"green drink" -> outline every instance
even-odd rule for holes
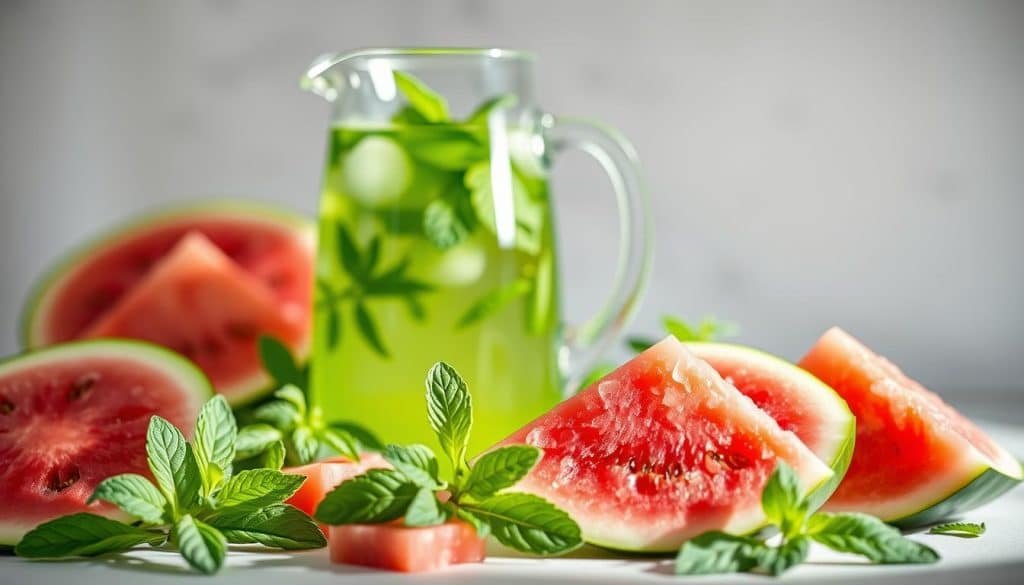
[[[430,442],[431,432],[424,418],[423,374],[439,359],[449,362],[462,372],[473,392],[476,423],[471,453],[487,447],[558,402],[561,395],[561,376],[556,362],[558,311],[551,218],[549,211],[547,181],[541,161],[523,154],[505,159],[505,175],[491,168],[494,159],[487,126],[462,124],[398,125],[382,128],[333,128],[321,200],[314,338],[313,399],[328,417],[359,421],[390,442]],[[506,189],[516,210],[512,246],[501,246],[495,207],[497,176],[507,177]]]
[[[475,420],[470,455],[488,447],[555,405],[613,340],[637,307],[649,264],[649,226],[633,149],[616,133],[583,121],[556,120],[533,103],[533,59],[527,54],[496,49],[370,49],[345,55],[326,55],[310,65],[302,86],[326,99],[332,106],[321,198],[310,397],[326,420],[352,420],[374,430],[385,442],[433,444],[435,438],[422,414],[425,406],[424,373],[438,360],[449,362],[463,375],[472,390]],[[550,156],[574,147],[594,157],[611,178],[621,217],[619,262],[601,261],[597,266],[614,266],[617,273],[601,312],[578,328],[565,327],[561,320],[548,173]]]

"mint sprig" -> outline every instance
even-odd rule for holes
[[[720,320],[712,315],[704,315],[699,322],[694,323],[679,317],[668,315],[663,315],[661,322],[664,333],[674,335],[680,342],[708,342],[715,341],[728,337],[733,337],[738,333],[739,327],[735,322]],[[626,344],[635,352],[640,353],[655,344],[659,340],[643,337],[629,337]]]
[[[718,531],[707,532],[685,543],[676,557],[676,573],[683,575],[714,574],[738,572],[756,572],[778,575],[806,560],[811,540],[837,551],[860,555],[874,563],[885,564],[920,564],[936,562],[940,557],[933,549],[905,537],[895,528],[872,516],[855,513],[811,513],[806,494],[801,494],[797,475],[786,463],[779,461],[762,493],[762,507],[769,523],[779,528],[780,540],[774,547],[763,537],[733,535]]]
[[[122,474],[105,479],[96,487],[88,502],[103,501],[116,506],[137,520],[129,524],[88,513],[68,515],[47,522],[28,532],[14,550],[18,555],[28,558],[48,559],[79,556],[94,556],[122,552],[143,544],[155,546],[171,543],[194,569],[207,574],[216,573],[223,565],[228,543],[260,543],[270,547],[307,549],[325,546],[326,540],[316,523],[304,513],[283,502],[294,494],[304,480],[303,476],[285,474],[275,469],[253,469],[234,474],[232,460],[237,449],[237,433],[235,420],[225,399],[217,395],[203,406],[190,444],[173,424],[158,416],[152,416],[148,430],[146,449],[149,466],[155,482],[139,474]]]
[[[471,398],[466,383],[452,366],[440,361],[429,370],[426,380],[428,420],[438,439],[442,452],[453,466],[451,477],[440,477],[438,460],[431,449],[423,445],[388,445],[382,454],[394,469],[374,469],[341,484],[327,495],[316,510],[315,518],[327,524],[382,523],[402,519],[406,526],[433,526],[455,518],[468,522],[482,537],[492,533],[502,544],[523,552],[546,555],[563,553],[582,545],[580,528],[565,511],[535,495],[508,491],[534,467],[541,454],[540,449],[525,445],[511,445],[495,449],[470,462],[466,456],[473,419]]]
[[[265,369],[280,387],[273,395],[273,399],[253,408],[247,417],[253,421],[239,430],[233,457],[240,467],[267,467],[280,468],[281,464],[302,465],[315,461],[325,452],[332,452],[358,461],[360,449],[381,449],[380,443],[370,431],[350,421],[324,422],[321,408],[308,405],[306,397],[309,383],[308,367],[300,367],[288,348],[274,337],[264,336],[259,339],[260,355]]]

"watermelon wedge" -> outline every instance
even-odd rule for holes
[[[315,232],[311,223],[288,212],[249,203],[219,202],[194,205],[143,218],[118,229],[70,255],[39,284],[23,312],[23,342],[28,349],[85,337],[131,337],[152,341],[189,354],[213,381],[216,389],[236,405],[256,398],[271,389],[257,355],[257,337],[265,332],[282,338],[301,359],[308,355]],[[179,246],[189,234],[190,245]]]
[[[676,551],[682,542],[711,529],[745,534],[766,525],[760,501],[761,492],[779,458],[795,469],[805,493],[829,481],[834,474],[792,433],[781,429],[777,422],[725,380],[714,369],[687,349],[672,335],[508,437],[502,444],[525,443],[543,450],[541,461],[514,489],[543,496],[565,510],[577,521],[587,542],[612,549],[651,552]]]
[[[901,527],[913,527],[933,523],[989,502],[1021,482],[1024,475],[1020,462],[939,397],[908,377],[894,365],[839,328],[833,328],[826,332],[799,364],[830,385],[845,399],[857,418],[856,448],[847,474],[824,508],[831,511],[856,511],[868,513]]]
[[[696,342],[685,344],[696,356],[706,361],[724,378],[776,420],[782,429],[793,432],[817,457],[830,466],[834,473],[833,477],[811,495],[813,505],[821,505],[835,491],[849,466],[854,450],[856,431],[855,418],[846,403],[833,389],[805,370],[783,359],[750,347],[724,343]]]
[[[145,447],[149,419],[157,413],[185,431],[191,429],[202,405],[213,392],[209,382],[198,368],[177,354],[151,344],[124,340],[100,340],[62,344],[11,358],[0,364],[0,545],[14,546],[23,534],[40,523],[65,514],[87,511],[119,518],[121,513],[110,504],[85,504],[97,484],[109,476],[131,472],[149,475]]]

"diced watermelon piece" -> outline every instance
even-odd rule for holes
[[[824,334],[799,364],[834,388],[847,402],[857,419],[856,445],[848,473],[824,508],[834,511],[858,511],[872,514],[892,523],[907,527],[928,524],[988,502],[1020,482],[1024,473],[1019,462],[975,425],[934,394],[907,376],[894,365],[839,328],[833,328]]]
[[[354,524],[329,527],[328,535],[331,561],[335,563],[357,565],[410,573],[437,570],[454,564],[482,562],[486,554],[486,540],[480,537],[472,526],[462,521],[451,521],[442,525],[425,527],[406,527],[399,522],[386,524]]]

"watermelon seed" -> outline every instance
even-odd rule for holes
[[[667,475],[669,475],[673,478],[679,478],[682,474],[682,466],[678,463],[673,463],[667,471]]]
[[[72,383],[71,388],[67,395],[67,401],[72,402],[80,399],[93,388],[100,378],[99,374],[92,372],[83,375],[78,378]]]
[[[733,470],[743,469],[750,466],[750,460],[742,454],[736,453],[727,453],[723,459],[724,463]]]
[[[635,460],[634,458],[630,458],[627,464],[627,468],[630,473],[635,473],[637,469],[637,465]]]
[[[48,490],[58,493],[63,492],[75,483],[80,479],[80,473],[77,465],[72,465],[64,470],[56,470],[51,473],[48,479],[47,484]]]
[[[0,396],[0,415],[8,415],[12,413],[15,409],[15,404],[5,397]]]

